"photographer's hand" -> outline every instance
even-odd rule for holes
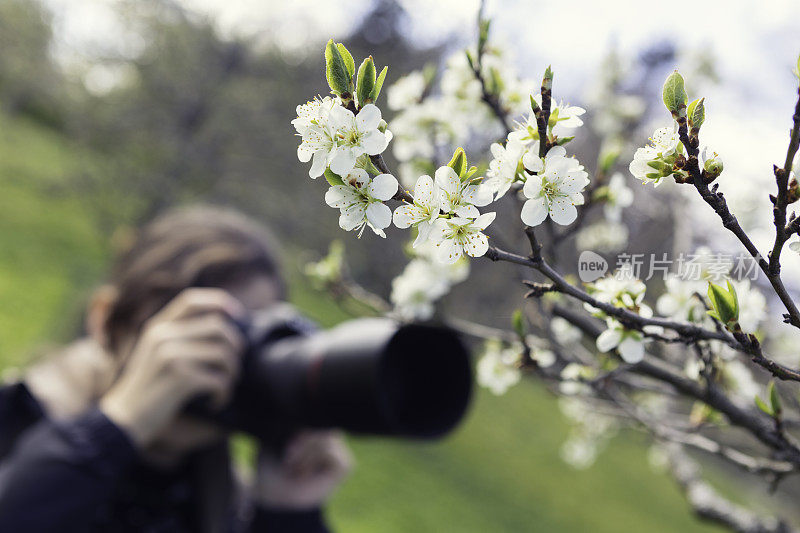
[[[241,354],[246,341],[230,319],[243,317],[246,311],[237,300],[221,289],[205,288],[192,288],[183,291],[163,309],[146,322],[120,377],[100,401],[100,408],[104,414],[127,433],[140,449],[147,447],[176,417],[188,401],[200,395],[209,395],[215,405],[223,405],[227,400],[239,371]]]
[[[279,458],[263,451],[259,459],[254,495],[257,504],[265,508],[285,510],[306,510],[320,507],[352,470],[353,458],[341,435],[335,431],[309,431],[296,436],[288,445],[283,456]]]

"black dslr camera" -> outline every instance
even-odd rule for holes
[[[337,428],[352,433],[414,438],[434,438],[442,436],[455,427],[463,417],[471,397],[472,375],[469,353],[459,337],[450,329],[424,324],[399,324],[391,319],[375,318],[351,320],[329,330],[318,330],[289,306],[280,306],[253,315],[248,323],[237,324],[249,340],[240,377],[230,404],[212,417],[227,427],[254,435],[267,445],[281,446],[294,432],[304,428],[319,429]]]

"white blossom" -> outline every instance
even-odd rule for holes
[[[578,216],[576,206],[584,203],[582,192],[589,182],[588,174],[576,159],[565,157],[566,152],[563,147],[552,147],[543,159],[529,150],[523,157],[523,164],[527,170],[536,173],[532,174],[527,173],[523,193],[528,199],[523,206],[521,214],[522,221],[529,226],[538,226],[549,216],[555,222],[562,225],[572,224]]]
[[[489,226],[496,216],[494,212],[479,215],[475,220],[458,217],[448,219],[440,218],[435,221],[429,237],[437,246],[436,257],[438,261],[446,264],[453,263],[465,254],[475,257],[483,256],[488,249],[488,239],[482,232]]]
[[[360,236],[367,225],[378,235],[385,238],[384,228],[390,225],[392,217],[391,209],[383,203],[394,196],[398,188],[397,180],[391,174],[381,174],[371,179],[365,170],[358,168],[353,168],[343,179],[343,184],[330,187],[325,196],[325,201],[329,206],[340,209],[339,226],[346,231],[358,230]]]
[[[418,103],[421,99],[426,86],[425,77],[421,71],[412,71],[412,72],[398,79],[387,91],[387,104],[389,108],[396,111],[409,107]]]
[[[571,135],[573,130],[583,125],[583,121],[580,117],[587,111],[583,108],[566,104],[557,102],[551,98],[551,106],[550,117],[548,126],[550,127],[553,134],[562,137]],[[542,105],[542,97],[540,93],[533,97],[540,108]]]
[[[487,342],[485,352],[477,364],[477,382],[482,386],[488,389],[496,395],[502,395],[511,387],[519,382],[521,377],[520,369],[516,368],[522,353],[519,345],[503,349],[502,344],[498,342]]]
[[[583,250],[610,251],[623,249],[628,244],[629,232],[627,226],[621,223],[603,220],[600,220],[581,229],[576,236],[576,249]]]
[[[634,275],[633,266],[629,263],[625,263],[615,272],[597,280],[590,287],[590,292],[595,299],[615,306],[629,309],[639,307],[642,303],[646,289],[646,285]],[[588,304],[584,306],[591,312],[598,311]]]
[[[298,159],[302,162],[312,161],[312,165],[309,171],[309,177],[315,178],[323,174],[330,162],[337,149],[339,137],[335,127],[329,122],[329,116],[334,108],[342,108],[338,99],[326,97],[322,99],[318,98],[297,107],[297,118],[291,121],[302,140],[297,151]]]
[[[384,151],[392,137],[390,130],[383,132],[379,129],[381,118],[381,113],[378,107],[373,104],[367,104],[355,116],[351,111],[340,105],[334,106],[329,115],[330,126],[335,130],[338,138],[336,146],[330,156],[330,170],[340,176],[346,175],[355,167],[356,159],[363,154],[372,155],[378,155]]]
[[[652,166],[651,163],[660,162],[667,163],[663,160],[675,155],[679,148],[680,142],[677,131],[673,128],[669,127],[664,127],[656,130],[650,140],[650,144],[644,147],[638,148],[635,153],[633,161],[629,164],[629,169],[632,175],[646,184],[652,182],[657,186],[665,175],[670,175],[659,171]]]
[[[761,386],[754,380],[753,375],[749,368],[740,361],[735,359],[726,362],[723,367],[723,372],[726,384],[732,392],[745,401],[752,402],[755,396],[761,392]]]
[[[525,151],[525,144],[518,140],[510,137],[504,147],[498,143],[493,143],[490,148],[493,156],[486,174],[487,179],[485,184],[488,189],[495,193],[495,201],[505,195],[515,180],[523,174],[520,164],[523,155]],[[536,143],[536,149],[538,152],[538,140]]]
[[[462,181],[453,169],[448,166],[442,166],[435,173],[435,183],[439,190],[439,205],[443,213],[450,213],[462,218],[476,218],[479,214],[477,207],[488,205],[492,200],[492,192],[482,184],[473,182],[477,180]]]
[[[439,204],[439,190],[433,179],[428,174],[419,177],[414,188],[414,203],[406,203],[398,207],[394,212],[393,216],[394,224],[399,228],[403,229],[413,225],[417,227],[418,235],[413,244],[415,248],[427,240],[434,223],[439,216],[440,211]]]
[[[669,274],[665,280],[665,293],[660,296],[656,303],[656,308],[660,315],[679,321],[702,322],[708,318],[705,307],[697,295],[705,293],[705,283],[697,281],[686,280],[675,274]]]
[[[591,389],[589,385],[582,380],[591,378],[592,370],[588,367],[575,363],[569,363],[561,370],[560,375],[559,391],[563,394],[568,396],[583,395],[590,393]]]
[[[582,332],[576,327],[566,320],[560,317],[554,317],[550,322],[550,327],[555,338],[558,343],[563,346],[569,346],[574,345],[580,342],[583,336]]]
[[[757,288],[752,286],[749,279],[745,279],[738,281],[732,281],[739,303],[739,317],[738,321],[742,329],[747,332],[753,332],[757,330],[759,326],[767,317],[767,305],[766,298]]]
[[[616,172],[611,177],[607,186],[604,201],[604,214],[610,221],[617,222],[621,220],[622,209],[633,204],[633,191],[626,185],[624,176],[620,172]]]
[[[644,353],[644,339],[642,333],[638,331],[625,328],[622,324],[611,318],[607,318],[607,329],[597,337],[596,342],[597,349],[602,352],[607,352],[616,348],[624,361],[630,364],[634,364],[639,362],[643,359]]]
[[[449,292],[453,284],[463,281],[468,276],[469,266],[468,261],[460,261],[451,265],[444,265],[436,263],[425,257],[416,257],[408,263],[402,273],[392,281],[392,289],[390,297],[396,315],[405,320],[429,320],[433,315],[435,302]]]
[[[800,253],[800,241],[796,241],[789,244],[789,248],[793,251],[798,253],[799,255]]]

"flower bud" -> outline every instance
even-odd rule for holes
[[[724,167],[722,159],[718,154],[714,153],[711,157],[705,160],[704,165],[704,169],[706,173],[708,178],[712,180],[717,178],[722,172]]]

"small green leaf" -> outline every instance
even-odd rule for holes
[[[475,70],[475,63],[472,54],[469,50],[465,50],[466,57],[469,65],[472,70]]]
[[[714,313],[708,312],[711,316],[717,319],[730,329],[738,322],[739,314],[739,310],[738,299],[735,290],[728,280],[728,290],[723,289],[722,287],[709,281],[708,296],[710,303]]]
[[[331,186],[342,185],[344,184],[343,179],[337,174],[333,172],[328,168],[324,172],[324,176],[325,178]]]
[[[337,47],[345,63],[348,72],[351,78],[355,73],[355,63],[353,58],[351,54],[345,46],[345,45],[341,43],[337,43]]]
[[[690,103],[687,109],[688,124],[692,128],[700,129],[705,119],[704,98],[700,98]]]
[[[668,110],[672,113],[673,117],[677,117],[680,109],[685,108],[688,98],[684,88],[684,80],[677,70],[668,77],[664,84],[662,91],[662,95],[663,101]]]
[[[333,93],[346,98],[352,97],[352,85],[351,76],[349,75],[347,66],[337,46],[332,39],[327,43],[325,52],[326,66],[326,75],[327,81]]]
[[[362,107],[371,102],[370,96],[374,88],[376,81],[376,71],[372,57],[370,56],[363,61],[358,70],[357,81],[357,89],[358,105]]]
[[[765,402],[758,396],[756,395],[754,399],[755,399],[755,403],[756,405],[761,411],[770,416],[774,416],[774,414],[769,406],[767,406]]]
[[[530,101],[531,109],[534,113],[535,114],[540,112],[541,111],[540,107],[532,95],[530,97]]]
[[[381,91],[383,83],[384,83],[388,69],[388,66],[385,66],[381,71],[377,78],[372,91],[369,97],[372,102],[377,101]]]
[[[512,324],[513,328],[516,333],[520,338],[524,338],[526,334],[526,331],[523,314],[521,310],[517,308],[512,315]]]
[[[576,136],[569,136],[565,137],[559,137],[556,144],[560,146],[562,146],[568,143],[573,140]]]
[[[455,151],[453,156],[448,164],[452,168],[460,178],[465,174],[467,167],[467,160],[465,152],[462,147],[458,147]]]
[[[768,390],[770,401],[771,406],[774,416],[780,416],[782,410],[781,401],[776,388],[774,381],[770,381],[768,386]]]

